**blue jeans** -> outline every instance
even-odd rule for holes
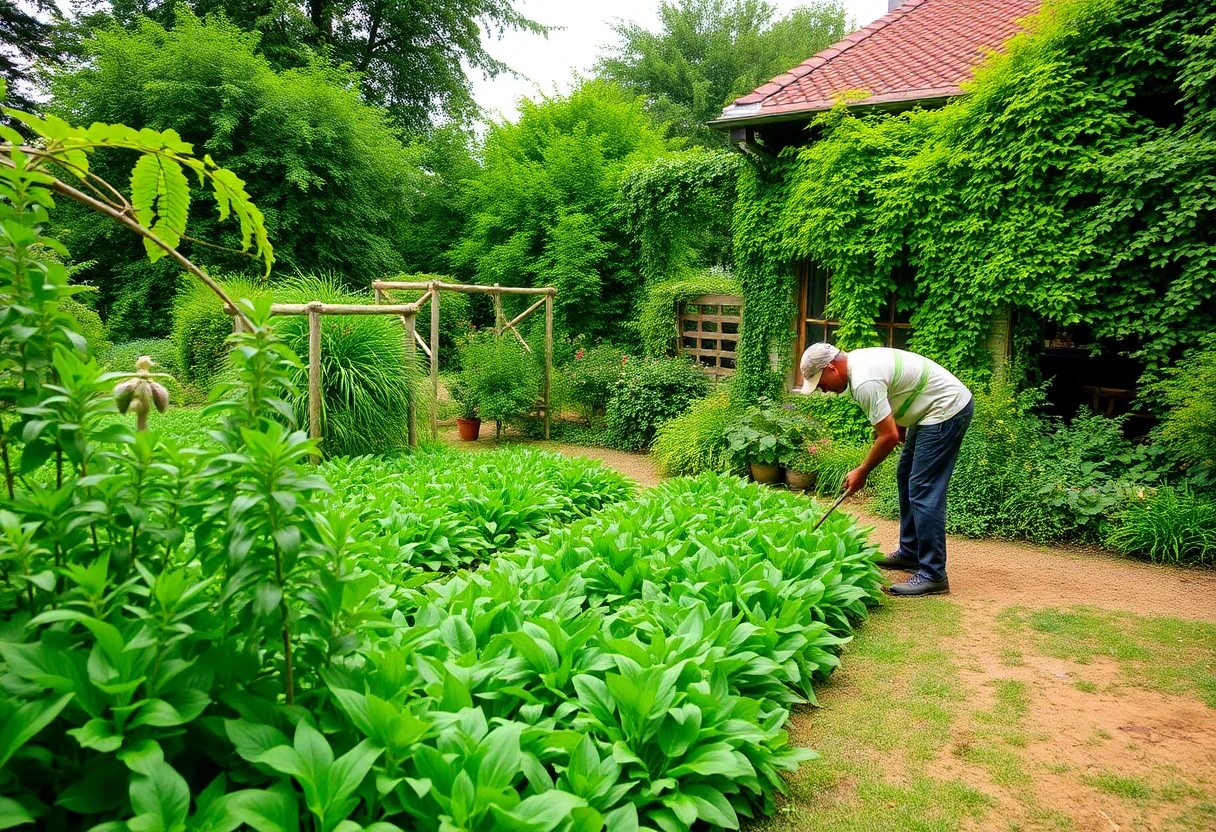
[[[897,475],[900,509],[900,556],[919,562],[921,576],[937,581],[946,577],[946,507],[948,486],[964,435],[973,418],[973,401],[948,421],[939,424],[913,426],[907,432],[905,443],[898,462]]]

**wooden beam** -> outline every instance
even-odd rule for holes
[[[545,371],[543,392],[544,396],[544,427],[546,440],[550,439],[550,428],[551,384],[553,353],[552,339],[553,335],[553,297],[556,290],[550,289],[544,300],[545,304]]]
[[[502,328],[503,318],[501,304],[501,293],[499,284],[494,284],[494,290],[492,295],[494,308],[494,324],[496,337],[502,335]]]
[[[437,290],[442,284],[433,281],[429,286],[431,298],[430,359],[432,396],[430,410],[432,439],[437,440],[438,422],[438,370],[440,297]]]
[[[415,343],[419,336],[416,330],[415,316],[407,316],[403,318],[407,332],[405,339],[405,348],[408,378],[414,379],[417,368],[417,351]],[[415,396],[420,388],[416,388],[411,385],[407,401],[407,426],[408,446],[412,448],[417,447],[416,424],[416,405]]]
[[[314,307],[318,308],[321,315],[361,315],[366,314],[375,315],[379,314],[410,315],[416,314],[421,307],[421,302],[406,304],[328,304],[315,301],[307,304],[273,304],[270,311],[275,315],[298,315],[309,314]],[[231,315],[237,314],[232,307],[226,307],[226,312]]]
[[[309,308],[309,363],[308,367],[309,407],[309,438],[322,441],[321,421],[322,417],[321,358],[321,311],[316,308]],[[313,454],[313,462],[319,464],[321,456]],[[313,303],[309,307],[321,307],[320,303]]]
[[[530,307],[510,321],[504,325],[512,328],[547,301],[552,295],[548,295],[535,302]]]
[[[550,287],[501,287],[460,284],[448,284],[438,281],[431,283],[401,282],[393,281],[372,281],[373,288],[385,290],[425,290],[433,287],[441,291],[450,291],[469,294],[490,294],[497,292],[504,294],[535,295],[543,295],[554,290]]]

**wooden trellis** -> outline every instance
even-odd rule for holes
[[[411,361],[415,360],[417,347],[421,347],[430,360],[431,393],[430,420],[432,439],[438,436],[438,404],[439,314],[441,293],[445,291],[469,294],[489,294],[493,298],[495,317],[495,334],[500,337],[508,329],[529,353],[534,351],[515,327],[543,304],[545,308],[545,352],[544,375],[541,406],[543,411],[545,439],[550,439],[550,404],[552,365],[553,302],[557,289],[552,287],[531,288],[456,284],[448,284],[438,281],[423,282],[373,281],[372,285],[378,304],[387,298],[387,293],[394,291],[423,291],[424,295],[414,302],[420,306],[429,300],[431,305],[430,345],[426,343],[416,331],[414,316],[402,316],[407,330],[406,341],[407,355]],[[524,311],[509,321],[503,317],[501,300],[502,295],[539,295],[543,296]],[[414,422],[411,414],[410,429],[410,444],[414,444]]]
[[[440,293],[444,291],[493,295],[495,311],[495,333],[500,336],[507,330],[511,331],[529,353],[533,350],[515,327],[543,304],[545,308],[545,366],[542,405],[546,440],[550,435],[550,401],[552,366],[553,299],[557,290],[551,287],[533,288],[448,284],[437,281],[418,283],[391,281],[373,281],[376,304],[331,304],[315,301],[304,304],[272,304],[272,315],[309,315],[308,395],[309,405],[309,437],[318,440],[322,439],[321,420],[322,401],[321,378],[321,337],[320,318],[324,315],[399,315],[406,329],[405,341],[407,360],[415,363],[418,345],[429,358],[432,397],[429,417],[432,438],[436,438],[438,431],[438,342]],[[502,294],[544,295],[524,312],[507,322],[502,315],[501,300]],[[424,294],[414,302],[403,304],[383,303],[387,292],[396,290],[421,290]],[[416,316],[429,301],[431,305],[430,345],[416,331]],[[407,416],[409,446],[416,447],[416,417],[413,400],[410,395]],[[241,330],[241,318],[235,317],[236,331]],[[230,307],[225,311],[234,316],[236,311]]]

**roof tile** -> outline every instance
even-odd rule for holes
[[[862,89],[870,95],[854,103],[864,105],[960,95],[962,83],[970,79],[975,68],[989,52],[1019,30],[1017,21],[1038,11],[1041,0],[907,0],[901,6],[765,84],[724,109],[723,119],[731,119],[733,105],[761,105],[737,116],[744,122],[781,114],[812,113],[830,108],[843,92]]]

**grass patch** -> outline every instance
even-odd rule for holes
[[[1098,689],[1097,684],[1086,680],[1078,680],[1072,684],[1077,689],[1083,692],[1090,693],[1096,693]]]
[[[835,832],[887,829],[955,830],[971,826],[995,804],[990,797],[960,781],[932,778],[933,764],[950,742],[953,721],[966,694],[953,658],[941,641],[961,634],[959,607],[946,599],[925,598],[913,604],[891,604],[877,610],[846,650],[845,670],[837,674],[818,692],[823,707],[812,712],[810,743],[822,757],[806,765],[790,780],[790,800],[780,813],[753,828],[761,830],[828,830]]]
[[[1103,771],[1095,775],[1085,775],[1081,777],[1082,782],[1103,792],[1126,800],[1141,801],[1151,799],[1155,794],[1154,790],[1143,778],[1123,776],[1107,771]]]
[[[1127,613],[1079,607],[1066,610],[1048,609],[1031,611],[1015,607],[1003,611],[998,617],[1002,630],[1014,638],[1029,639],[1037,651],[1045,655],[1084,664],[1090,663],[1099,657],[1112,659],[1119,664],[1124,683],[1168,694],[1193,696],[1216,709],[1216,625],[1164,617],[1145,617]]]

